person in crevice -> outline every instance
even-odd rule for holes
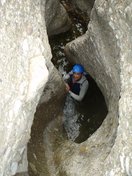
[[[84,68],[83,66],[79,64],[75,64],[70,72],[63,77],[65,82],[67,92],[69,93],[71,97],[77,101],[81,102],[85,96],[87,92],[89,84],[86,76],[86,71],[85,73]]]

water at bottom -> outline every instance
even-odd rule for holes
[[[64,108],[64,116],[63,121],[64,127],[66,131],[68,138],[69,139],[73,141],[76,141],[74,140],[78,137],[79,133],[80,123],[76,122],[78,121],[79,113],[76,108],[76,103],[74,99],[68,94],[67,95]]]

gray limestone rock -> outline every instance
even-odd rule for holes
[[[51,63],[51,52],[48,40],[47,31],[46,27],[45,18],[52,22],[52,16],[50,16],[50,19],[45,17],[45,13],[46,1],[42,1],[44,6],[42,10],[42,5],[40,0],[32,1],[27,0],[23,1],[19,1],[11,0],[13,1],[4,0],[6,1],[0,0],[0,14],[1,18],[0,29],[0,88],[0,104],[1,108],[0,115],[0,158],[2,159],[0,165],[0,176],[8,176],[15,175],[16,172],[27,172],[27,159],[25,151],[30,138],[31,128],[33,121],[35,111],[44,88],[49,78],[50,73],[55,69]],[[62,25],[56,23],[56,28],[58,28]],[[61,24],[64,22],[61,20]],[[62,83],[60,78],[60,84]],[[52,11],[49,9],[50,13]]]
[[[27,165],[20,167],[19,166],[22,162],[27,163],[25,157],[23,157],[26,146],[28,141],[29,141],[32,123],[37,104],[42,93],[44,86],[48,79],[48,70],[46,66],[47,60],[51,59],[51,54],[47,36],[46,29],[44,21],[41,16],[40,12],[40,1],[31,2],[27,0],[23,1],[0,1],[0,14],[1,18],[0,29],[0,72],[0,80],[1,78],[0,87],[0,98],[1,105],[0,118],[0,158],[2,158],[0,166],[0,176],[9,176],[13,175],[18,171],[27,171]]]
[[[110,0],[106,1],[102,0],[97,0],[92,11],[91,18],[86,34],[67,45],[65,50],[68,58],[74,62],[80,63],[84,65],[86,69],[96,81],[103,93],[106,101],[109,112],[101,127],[87,140],[81,144],[75,144],[65,139],[57,152],[56,162],[60,163],[56,174],[60,173],[64,173],[69,176],[92,176],[90,175],[99,176],[119,176],[132,175],[132,144],[131,140],[132,128],[132,54],[132,22],[131,18],[132,10],[132,2],[129,0],[124,1],[116,0]],[[47,31],[49,35],[63,31],[62,27],[70,23],[63,8],[59,6],[58,1],[46,1],[40,2],[40,0],[32,1],[27,0],[23,1],[16,1],[0,0],[0,14],[1,18],[0,29],[0,91],[0,101],[1,105],[0,118],[0,158],[2,158],[0,165],[0,176],[11,176],[20,171],[27,172],[27,165],[22,165],[23,161],[27,162],[25,155],[26,147],[29,140],[35,111],[38,103],[45,102],[50,97],[57,97],[60,88],[64,86],[62,80],[51,62],[51,52],[48,40]],[[64,93],[64,88],[58,97],[53,105],[54,109],[59,108],[56,103],[58,99],[63,97]],[[51,126],[55,130],[53,134],[59,131]]]
[[[76,7],[81,10],[88,13],[88,15],[89,17],[94,4],[94,0],[73,0],[71,1],[75,6]]]
[[[52,35],[58,34],[64,32],[66,32],[71,26],[71,22],[66,11],[62,5],[60,4],[59,0],[46,0],[46,3],[45,1],[41,1],[44,2],[44,6],[42,3],[42,5],[45,9],[45,13],[43,14],[46,18],[45,17],[46,22],[47,30],[49,36]]]
[[[93,175],[100,176],[104,175],[108,176],[117,175],[119,176],[132,175],[132,169],[131,165],[132,159],[132,145],[130,137],[132,131],[131,127],[132,121],[132,73],[132,66],[131,62],[132,52],[131,53],[132,45],[132,33],[131,29],[132,23],[130,19],[130,14],[132,10],[132,4],[129,0],[124,2],[117,1],[101,1],[97,0],[95,3],[91,16],[91,20],[88,26],[88,30],[85,35],[68,44],[65,49],[68,59],[75,63],[80,63],[84,65],[86,69],[96,81],[103,93],[108,107],[109,112],[101,127],[86,141],[79,146],[73,148],[74,154],[65,161],[62,166],[64,168],[68,175],[79,175],[80,172],[82,176],[86,175],[89,176]],[[87,149],[84,156],[80,155],[78,148],[85,146]]]

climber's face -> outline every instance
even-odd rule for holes
[[[73,73],[73,77],[75,81],[77,81],[81,79],[82,75],[82,73]]]

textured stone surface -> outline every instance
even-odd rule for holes
[[[49,172],[47,168],[47,159],[45,155],[47,144],[45,145],[43,142],[44,134],[44,130],[47,126],[47,130],[50,131],[49,125],[49,122],[55,119],[62,114],[62,112],[64,101],[64,93],[65,88],[64,84],[61,79],[60,76],[55,68],[51,71],[50,77],[44,90],[43,96],[41,98],[40,103],[35,114],[34,122],[32,128],[32,135],[30,141],[28,145],[28,151],[29,171],[29,175],[31,176],[40,175],[49,176]],[[61,124],[62,119],[63,118],[59,118],[58,120]],[[54,143],[49,143],[50,146],[54,145]],[[49,158],[54,157],[47,154]],[[56,127],[55,128],[51,128],[55,131]],[[46,135],[46,138],[48,138],[48,135]]]
[[[58,70],[54,67],[52,63],[50,63],[49,68],[50,66],[49,73],[49,79],[44,90],[39,102],[39,104],[41,104],[50,100],[52,97],[57,96],[58,96],[58,99],[62,97],[62,95],[64,95],[65,90],[64,81],[63,83],[62,78],[58,72]]]
[[[0,29],[0,81],[0,90],[1,103],[0,128],[0,158],[2,158],[0,166],[0,176],[10,176],[15,174],[19,168],[19,162],[22,163],[22,156],[26,148],[26,145],[30,137],[30,132],[34,113],[44,86],[47,81],[48,77],[48,71],[46,67],[46,60],[50,59],[51,57],[50,49],[48,43],[44,21],[41,17],[40,10],[40,2],[38,1],[31,2],[27,0],[22,2],[22,1],[17,2],[12,0],[13,1],[0,1],[0,14],[1,18]],[[27,171],[27,164],[23,170]]]
[[[78,147],[74,146],[69,155],[62,165],[63,169],[67,172],[67,175],[78,175],[81,173],[82,176],[86,175],[88,176],[95,175],[100,176],[104,175],[109,176],[116,175],[120,176],[127,175],[132,176],[132,170],[131,164],[132,156],[132,145],[130,137],[132,132],[131,123],[132,125],[132,80],[132,51],[131,53],[132,45],[132,32],[131,30],[132,22],[130,18],[132,10],[132,4],[129,0],[122,2],[118,0],[114,1],[105,1],[96,1],[92,11],[91,20],[88,27],[88,30],[85,35],[68,44],[65,50],[67,55],[72,62],[82,63],[86,69],[97,82],[105,97],[109,112],[101,127],[86,141]],[[85,147],[85,157],[78,151],[79,147]],[[62,150],[63,156],[66,149],[65,146]]]
[[[66,32],[71,26],[71,22],[67,14],[65,9],[64,8],[60,3],[59,0],[46,0],[46,2],[44,1],[42,1],[42,8],[43,6],[46,10],[43,14],[45,17],[46,15],[46,23],[48,35],[60,34],[58,33],[62,32]]]
[[[66,49],[67,56],[73,61],[82,63],[86,69],[96,81],[103,93],[108,107],[109,112],[101,127],[86,141],[81,144],[76,144],[66,140],[61,145],[57,153],[60,159],[55,161],[60,164],[57,168],[63,175],[74,176],[89,176],[93,175],[98,176],[119,176],[132,175],[132,144],[131,140],[132,128],[132,57],[132,22],[131,18],[132,10],[132,4],[130,0],[123,1],[117,0],[110,0],[106,1],[102,0],[97,0],[91,15],[91,21],[88,27],[86,34],[69,44]],[[26,146],[29,139],[34,114],[45,84],[48,80],[48,75],[55,72],[55,75],[49,79],[49,84],[45,85],[52,91],[44,91],[46,97],[54,95],[57,89],[53,93],[52,89],[58,82],[63,85],[53,66],[50,62],[51,56],[50,48],[48,43],[46,27],[44,16],[47,16],[46,21],[49,34],[59,27],[52,27],[54,15],[47,15],[53,11],[51,10],[45,12],[45,7],[49,7],[45,3],[51,3],[43,0],[43,7],[39,0],[33,1],[28,0],[22,1],[6,1],[0,0],[0,14],[1,18],[0,29],[0,85],[1,108],[0,115],[0,158],[2,158],[0,165],[0,176],[9,176],[13,175],[18,171],[27,171],[27,164],[22,169],[20,166],[23,161],[23,157],[26,150]],[[40,103],[45,101],[43,95]],[[51,9],[54,9],[51,4]]]
[[[2,158],[0,165],[0,176],[9,176],[13,175],[17,172],[27,172],[26,146],[28,141],[30,137],[31,128],[36,108],[45,85],[48,80],[48,77],[52,71],[54,67],[50,62],[51,57],[51,53],[49,45],[48,40],[45,21],[45,1],[43,1],[43,8],[40,0],[32,1],[28,0],[22,1],[16,1],[14,0],[10,1],[6,0],[6,1],[0,0],[0,14],[1,18],[0,29],[0,88],[0,100],[1,104],[0,119],[0,158]],[[60,24],[56,24],[57,29]],[[48,27],[49,31],[52,28]]]
[[[73,62],[82,63],[86,69],[96,81],[103,93],[108,107],[109,112],[101,127],[86,141],[81,144],[76,144],[67,140],[61,135],[59,135],[60,125],[62,124],[56,124],[60,121],[52,121],[46,129],[44,145],[47,159],[48,175],[63,175],[74,176],[72,175],[81,176],[92,176],[90,175],[100,176],[104,175],[109,176],[117,175],[118,176],[132,175],[131,168],[131,136],[132,92],[132,76],[131,43],[131,21],[130,17],[131,11],[131,5],[129,1],[125,2],[115,1],[116,2],[110,1],[96,1],[91,17],[91,22],[89,23],[88,30],[85,35],[68,44],[65,50],[68,58]],[[55,133],[59,133],[56,139]]]
[[[91,10],[94,4],[94,0],[80,0],[82,1],[78,0],[72,0],[72,3],[78,8],[83,11],[87,12],[90,17]]]

